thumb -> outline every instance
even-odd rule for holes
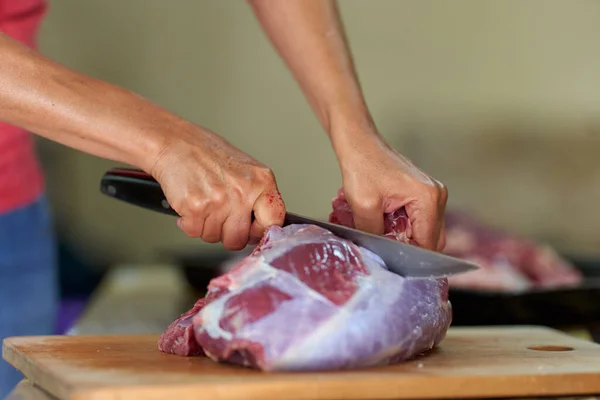
[[[384,211],[382,202],[380,198],[371,198],[373,199],[360,200],[356,201],[353,199],[348,199],[348,202],[352,211],[355,229],[378,235],[384,235]]]
[[[257,243],[262,237],[266,229],[271,226],[274,225],[282,226],[285,218],[286,208],[280,193],[276,187],[262,193],[256,200],[253,207],[254,219],[251,226],[249,239],[250,243]]]

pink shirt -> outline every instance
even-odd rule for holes
[[[44,178],[34,150],[31,134],[22,129],[0,122],[0,214],[28,204],[35,200],[44,191]],[[35,49],[37,31],[47,8],[47,0],[0,0],[0,31]]]

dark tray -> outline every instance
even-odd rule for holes
[[[598,326],[600,322],[600,260],[584,260],[567,256],[585,276],[583,284],[576,287],[526,291],[517,293],[495,292],[475,290],[451,289],[449,297],[453,307],[453,326],[494,325],[540,325],[557,327],[573,325],[586,326]],[[199,253],[195,251],[181,252],[171,256],[175,263],[181,266],[187,280],[192,287],[200,293],[204,293],[210,280],[219,275],[219,266],[231,258],[234,253],[220,251]]]
[[[531,324],[551,326],[586,325],[600,324],[600,260],[584,260],[572,257],[566,257],[583,273],[585,278],[582,284],[574,287],[566,287],[551,289],[540,289],[514,293],[458,289],[450,289],[450,298],[454,311],[453,325],[458,326],[487,325],[527,325]]]

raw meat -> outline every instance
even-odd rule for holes
[[[190,310],[180,316],[177,320],[173,322],[163,334],[159,341],[159,350],[166,353],[185,355],[191,356],[204,355],[204,352],[194,337],[193,317],[204,307],[206,299],[200,298]]]
[[[404,278],[388,271],[378,256],[313,225],[292,225],[284,228],[271,226],[253,252],[226,273],[212,280],[206,297],[170,325],[159,340],[159,350],[184,356],[204,354],[213,359],[251,367],[266,371],[347,369],[394,363],[409,359],[432,348],[443,340],[452,318],[451,306],[448,300],[448,280]]]
[[[412,234],[412,227],[404,206],[394,212],[384,215],[384,236],[407,243],[416,244],[411,238]],[[355,228],[354,224],[353,215],[350,207],[346,200],[342,189],[339,189],[337,195],[332,202],[332,211],[329,217],[330,222],[346,226],[351,228]]]
[[[576,285],[582,281],[584,275],[570,263],[558,255],[551,247],[487,226],[462,212],[450,210],[446,214],[446,246],[443,252],[454,257],[469,260],[480,266],[479,270],[448,277],[450,287],[503,291],[520,291],[535,288],[549,288],[561,286]],[[385,228],[385,235],[391,238],[414,244],[411,238],[412,226],[403,208],[384,216]],[[333,209],[329,218],[330,222],[342,224],[354,228],[352,213],[341,189],[333,201]]]
[[[562,286],[576,285],[582,281],[583,277],[582,273],[566,260],[559,256],[550,246],[539,244],[521,237],[487,226],[462,212],[454,211],[446,213],[446,231],[447,239],[444,253],[460,258],[472,261],[480,266],[480,270],[449,277],[450,286],[463,288],[504,291],[520,291],[538,288],[552,288]]]

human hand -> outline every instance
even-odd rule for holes
[[[444,185],[417,168],[412,162],[391,148],[378,136],[369,136],[368,138],[362,137],[337,153],[342,172],[344,197],[351,208],[356,229],[380,235],[384,233],[384,214],[392,213],[404,206],[412,226],[411,241],[424,248],[440,251],[445,247],[444,216],[448,193]]]
[[[275,177],[269,168],[233,146],[224,139],[214,133],[190,124],[189,128],[168,140],[159,154],[150,172],[161,185],[171,207],[181,216],[178,220],[179,227],[190,237],[199,237],[210,243],[222,242],[223,246],[230,250],[240,250],[250,243],[258,243],[266,228],[272,225],[282,225],[286,208],[277,187]],[[252,211],[255,219],[251,220]]]

